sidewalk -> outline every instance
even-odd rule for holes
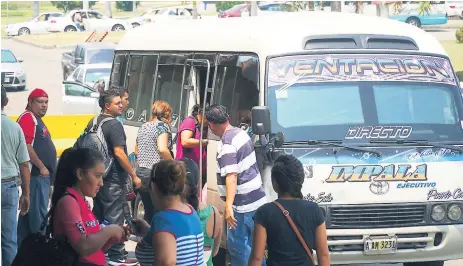
[[[456,20],[458,19],[453,20],[453,19],[451,20],[447,20],[449,21],[445,24],[441,25],[422,25],[423,29],[456,29],[462,27],[463,27],[463,20],[460,19]]]

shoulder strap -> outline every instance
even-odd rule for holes
[[[50,235],[51,233],[52,227],[51,229],[48,223],[49,220],[51,215],[52,210],[51,207],[47,214],[44,220],[41,225],[40,230],[40,232],[43,232],[46,228],[46,235]],[[77,198],[72,194],[66,191],[60,199],[61,199],[65,196],[69,196],[73,197],[78,203],[80,207],[80,204]],[[56,207],[55,205],[54,207]]]
[[[275,201],[272,203],[275,203],[280,209],[283,213],[283,214],[287,219],[288,222],[297,236],[297,237],[305,250],[309,256],[314,266],[315,264],[315,263],[311,252],[307,244],[300,233],[289,214],[289,213],[279,202]]]
[[[211,208],[213,213],[213,229],[212,236],[213,238],[215,234],[216,224],[216,212],[214,207],[210,205]]]

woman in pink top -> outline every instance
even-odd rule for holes
[[[84,197],[95,197],[99,189],[103,184],[104,165],[102,156],[97,150],[84,148],[80,149],[75,149],[71,148],[64,151],[60,158],[57,168],[54,185],[54,189],[51,201],[51,216],[50,225],[54,236],[65,236],[70,242],[75,251],[79,254],[80,258],[79,266],[104,266],[106,260],[104,254],[104,250],[117,243],[126,241],[128,237],[128,229],[117,225],[111,225],[101,228],[90,207]]]
[[[206,149],[208,144],[207,139],[200,141],[201,138],[200,133],[200,127],[203,120],[203,124],[205,127],[204,132],[207,132],[207,122],[206,118],[203,114],[203,110],[199,104],[198,104],[193,107],[192,112],[190,116],[186,118],[180,123],[177,135],[176,159],[188,158],[194,161],[198,166],[200,163],[200,155],[202,158],[202,182],[203,188],[207,180],[207,173],[206,169],[207,161],[207,154]],[[200,148],[202,142],[203,147],[201,156],[200,154]]]

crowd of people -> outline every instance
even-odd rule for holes
[[[304,178],[304,172],[301,162],[291,155],[282,155],[275,161],[271,176],[273,187],[278,194],[277,202],[269,202],[263,188],[251,134],[230,124],[226,107],[212,104],[204,110],[197,104],[189,116],[180,123],[176,137],[172,139],[171,129],[172,109],[167,102],[159,100],[152,105],[152,120],[143,124],[138,131],[135,150],[138,165],[135,170],[128,161],[126,136],[120,119],[129,102],[129,91],[120,87],[113,87],[101,93],[99,100],[101,113],[96,120],[100,123],[106,144],[114,162],[106,172],[103,156],[97,149],[75,147],[64,150],[56,166],[56,151],[49,132],[42,119],[47,113],[48,97],[45,91],[37,88],[30,93],[26,110],[15,123],[3,111],[9,100],[2,86],[1,104],[2,110],[2,173],[2,265],[10,266],[16,255],[17,249],[26,236],[40,231],[40,226],[47,216],[50,193],[51,203],[49,224],[53,236],[65,236],[79,256],[79,266],[112,265],[213,265],[212,258],[218,254],[223,229],[227,232],[227,248],[233,266],[253,265],[315,265],[311,252],[315,249],[319,266],[330,265],[324,215],[316,203],[303,200],[301,191]],[[225,204],[223,219],[218,209],[208,204],[201,192],[207,182],[207,142],[199,132],[210,130],[220,138],[216,162],[218,191]],[[125,185],[131,181],[141,197],[146,211],[143,219],[135,219],[127,224],[125,207],[127,203]],[[132,233],[139,236],[134,258],[129,258],[124,243]],[[93,210],[85,198],[93,197]],[[84,132],[89,131],[93,124],[92,118]],[[175,139],[177,147],[175,157],[173,151]],[[21,215],[16,222],[18,208]],[[18,186],[22,186],[20,198]],[[268,256],[263,255],[267,248]]]

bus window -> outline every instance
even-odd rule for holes
[[[151,120],[151,112],[152,100],[154,92],[154,85],[156,70],[158,59],[158,55],[143,55],[143,61],[141,73],[140,85],[138,90],[131,92],[129,100],[134,102],[135,109],[135,113],[138,117],[137,118],[137,122],[143,123],[147,121]]]
[[[141,114],[134,111],[141,108],[137,108],[137,104],[136,100],[131,100],[137,98],[140,82],[141,71],[142,67],[143,60],[143,56],[136,55],[130,57],[128,74],[127,89],[129,90],[129,107],[125,115],[125,119],[132,122],[142,122],[144,121],[139,121]]]
[[[180,100],[183,72],[183,65],[159,65],[157,79],[154,101],[159,100],[163,100],[169,103],[172,109],[172,119],[171,126],[175,128],[177,127],[180,105]]]
[[[219,60],[216,84],[216,89],[214,93],[213,103],[225,106],[230,114],[230,121],[233,126],[239,126],[243,123],[248,123],[248,117],[252,108],[259,104],[259,94],[258,57],[255,55],[233,54],[223,54],[219,56]]]

